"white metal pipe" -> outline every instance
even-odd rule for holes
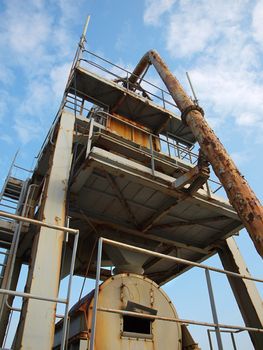
[[[47,227],[53,229],[71,233],[73,234],[77,234],[79,231],[79,230],[66,227],[57,225],[50,224],[48,223],[33,219],[24,217],[17,215],[9,213],[2,211],[0,211],[0,216],[7,217],[5,218],[10,218],[16,220],[33,224],[39,226]]]
[[[214,323],[197,321],[184,319],[166,317],[164,316],[153,315],[134,312],[130,311],[107,308],[101,307],[96,309],[98,311],[112,313],[124,315],[150,319],[155,320],[155,319],[165,321],[175,322],[187,325],[189,324],[202,326],[211,327],[215,327],[217,326],[221,328],[231,329],[238,330],[242,330],[254,332],[258,332],[263,333],[263,329],[250,327],[246,327],[233,325],[223,324],[218,324],[218,325]]]
[[[56,302],[60,303],[67,304],[67,300],[66,299],[54,298],[49,298],[36,295],[33,294],[16,291],[3,289],[0,289],[0,294],[3,294],[16,296],[24,298],[28,298],[40,300],[45,301]]]
[[[205,271],[207,284],[210,302],[212,312],[213,320],[216,325],[218,325],[218,317],[215,302],[212,286],[212,284],[209,270],[207,268]],[[216,336],[218,347],[219,350],[223,350],[222,338],[221,337],[220,330],[218,326],[216,326],[215,329]]]
[[[101,264],[102,254],[103,238],[99,238],[98,245],[97,259],[96,278],[95,288],[93,305],[92,316],[92,326],[90,342],[90,350],[94,350],[95,342],[96,324],[97,308],[99,289],[100,274]]]
[[[70,269],[68,286],[67,297],[67,303],[65,309],[65,315],[64,320],[62,333],[61,350],[64,350],[66,346],[67,324],[68,325],[69,305],[71,294],[71,290],[72,282],[74,271],[76,257],[77,251],[78,241],[79,237],[79,233],[77,233],[74,238],[74,244],[72,254]]]
[[[235,273],[227,270],[224,270],[210,266],[191,261],[184,259],[171,256],[156,252],[151,251],[143,248],[137,247],[132,246],[127,244],[116,241],[110,240],[111,239],[102,238],[103,242],[104,242],[111,245],[121,247],[131,251],[135,251],[154,256],[164,259],[175,261],[175,262],[187,265],[198,267],[204,269],[206,269],[224,274],[235,277],[242,278],[259,282],[263,283],[262,279],[252,277],[247,275]]]

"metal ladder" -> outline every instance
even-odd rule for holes
[[[12,163],[0,194],[0,210],[6,211],[11,213],[18,214],[21,212],[26,194],[28,185],[28,180],[23,180],[12,176],[14,168],[18,168],[28,172],[31,172],[16,165],[15,162],[17,156],[17,152]],[[10,256],[14,250],[17,243],[17,239],[19,236],[19,225],[13,220],[8,219],[0,217],[0,283],[0,288],[4,287],[3,284],[5,279],[5,275],[10,264]]]

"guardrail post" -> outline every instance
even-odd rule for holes
[[[218,319],[215,302],[214,297],[211,280],[210,273],[208,269],[205,269],[206,278],[209,295],[211,307],[213,318],[214,323],[218,325]],[[220,330],[218,326],[216,326],[215,329],[218,346],[218,348],[219,350],[223,350],[222,340],[221,337]]]
[[[89,132],[88,137],[87,145],[86,154],[86,158],[87,158],[90,152],[91,148],[92,139],[94,126],[94,118],[90,118]]]
[[[90,342],[90,350],[94,350],[95,341],[96,325],[97,310],[98,298],[99,291],[100,273],[101,266],[102,252],[103,242],[103,238],[100,238],[98,242],[97,262],[96,272],[96,276],[95,289],[93,305],[92,318],[92,326]]]
[[[155,176],[155,170],[154,157],[153,142],[152,138],[152,134],[150,134],[150,143],[151,159],[151,163],[152,175]]]

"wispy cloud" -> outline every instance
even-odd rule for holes
[[[147,24],[155,25],[159,25],[161,16],[170,10],[176,1],[177,0],[146,0],[145,10],[144,15],[144,22]]]
[[[252,15],[252,21],[253,35],[255,40],[262,46],[263,46],[263,20],[262,22],[263,14],[263,1],[261,0],[260,1],[259,0],[254,8]]]
[[[78,20],[84,0],[79,0],[73,4],[70,0],[59,1],[27,0],[21,1],[9,0],[4,2],[1,13],[0,32],[0,81],[5,84],[4,93],[9,96],[14,88],[19,92],[19,99],[9,109],[5,99],[0,101],[0,118],[9,113],[9,118],[14,118],[13,129],[17,133],[18,139],[23,143],[29,142],[36,137],[42,135],[58,107],[65,86],[65,82],[68,76],[69,62],[73,57],[76,40],[72,33],[75,24],[79,26]],[[24,83],[14,87],[16,78]],[[24,120],[23,124],[20,120]]]
[[[263,67],[261,58],[263,46],[263,4],[262,0],[256,3],[245,0],[225,1],[210,0],[190,1],[180,0],[173,5],[162,30],[166,31],[165,41],[166,47],[171,57],[179,62],[179,71],[186,67],[190,74],[200,101],[209,112],[210,117],[214,126],[222,126],[228,118],[232,118],[239,128],[252,128],[257,133],[263,133],[263,76],[262,71]],[[145,15],[149,12],[153,3],[146,2],[147,7]]]
[[[13,128],[16,132],[18,136],[23,144],[29,143],[31,141],[36,140],[39,136],[41,132],[41,126],[38,121],[31,118],[26,118],[20,119],[22,118],[15,118],[15,123]]]
[[[11,138],[12,137],[6,134],[0,134],[0,140],[1,140],[3,141],[9,145],[11,145],[13,143],[13,139]]]

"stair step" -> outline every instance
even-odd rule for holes
[[[9,177],[4,189],[3,196],[4,197],[17,201],[19,200],[21,192],[23,187],[24,181],[13,177]]]

